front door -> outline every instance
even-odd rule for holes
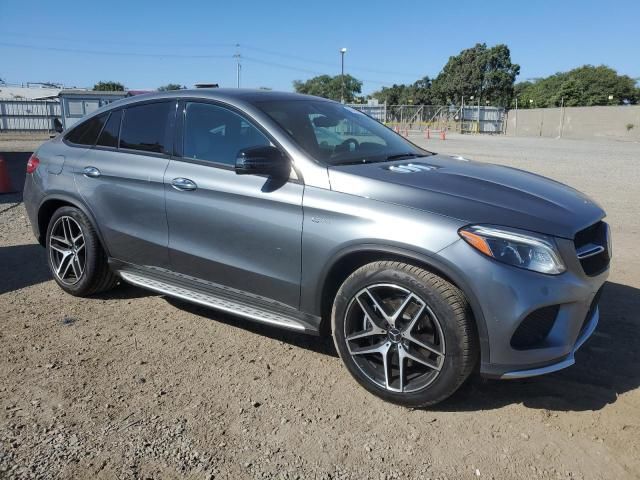
[[[264,133],[237,112],[216,103],[185,102],[180,108],[183,124],[181,158],[170,160],[165,176],[165,182],[171,270],[268,299],[275,300],[297,308],[300,288],[303,184],[296,181],[275,182],[265,176],[237,175],[233,168],[238,151],[246,147],[271,145],[270,141]]]

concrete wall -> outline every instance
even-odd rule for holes
[[[533,109],[518,109],[517,114],[515,109],[508,111],[506,134],[510,136],[532,136],[574,138],[580,139],[593,138],[610,138],[640,141],[640,106],[631,106],[568,107],[563,109],[559,108]],[[634,125],[629,130],[626,125]]]

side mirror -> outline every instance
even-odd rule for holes
[[[259,147],[252,147],[241,150],[236,157],[235,171],[237,175],[251,174],[255,174],[259,175],[264,174],[277,177],[288,177],[290,173],[290,161],[285,154],[275,147],[271,146],[261,146]]]
[[[64,132],[63,131],[63,126],[61,122],[58,118],[55,118],[53,122],[54,124],[54,130],[58,133]]]

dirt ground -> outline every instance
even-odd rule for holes
[[[601,304],[601,324],[592,339],[578,352],[576,366],[546,377],[506,382],[471,379],[453,398],[430,410],[409,410],[382,402],[359,387],[342,366],[329,339],[307,337],[263,327],[235,317],[206,310],[125,285],[95,298],[79,299],[64,294],[49,277],[43,249],[35,244],[19,194],[0,197],[0,478],[316,478],[333,479],[406,478],[410,479],[509,478],[615,479],[640,478],[640,258],[635,247],[640,227],[640,144],[634,143],[454,136],[445,141],[429,140],[427,148],[532,170],[569,184],[595,197],[608,212],[614,235],[614,264]],[[4,139],[0,151],[29,149]]]

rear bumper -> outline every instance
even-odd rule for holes
[[[41,232],[39,230],[37,210],[43,196],[43,194],[34,181],[34,174],[27,174],[25,180],[23,192],[23,201],[31,226],[34,236],[42,244]]]

